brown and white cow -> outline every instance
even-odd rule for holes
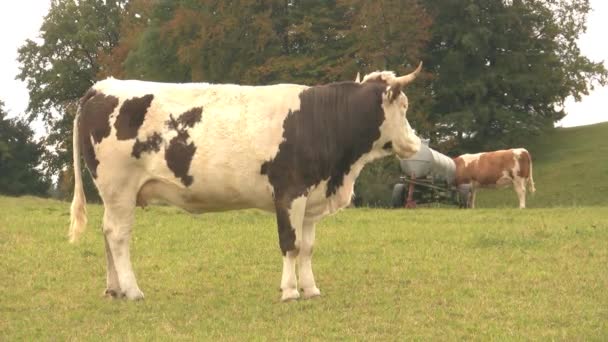
[[[530,153],[525,148],[517,148],[515,149],[503,150],[473,154],[465,154],[455,158],[456,170],[455,185],[461,187],[464,185],[470,185],[470,190],[468,197],[467,206],[471,208],[475,208],[475,197],[477,189],[483,187],[497,187],[513,185],[518,196],[520,208],[525,208],[526,194],[526,185],[528,185],[530,192],[535,192],[535,188],[532,173],[532,161]]]
[[[398,78],[391,72],[375,72],[366,76],[361,83],[343,82],[311,87],[292,84],[253,86],[202,84],[172,84],[110,79],[96,83],[80,100],[80,110],[74,122],[74,156],[75,188],[71,211],[70,241],[75,241],[86,226],[85,200],[80,172],[80,150],[104,202],[103,229],[107,261],[107,295],[132,299],[143,298],[131,265],[129,244],[136,206],[156,202],[168,203],[194,213],[250,208],[257,208],[276,213],[280,249],[283,255],[282,300],[299,299],[298,288],[303,289],[304,299],[320,295],[312,273],[311,259],[315,235],[315,224],[323,217],[347,206],[351,200],[355,180],[366,163],[394,153],[403,159],[409,157],[420,149],[420,139],[415,135],[406,118],[408,100],[401,90],[420,72],[420,66],[412,73]],[[296,275],[297,258],[299,285]]]

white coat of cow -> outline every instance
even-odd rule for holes
[[[75,242],[86,226],[85,199],[80,172],[80,151],[104,202],[103,229],[107,261],[106,295],[131,299],[143,298],[131,265],[129,245],[136,206],[156,202],[169,203],[194,213],[250,208],[257,208],[276,213],[280,248],[283,255],[283,267],[281,283],[282,301],[300,298],[299,287],[305,298],[321,295],[313,276],[311,261],[316,223],[323,217],[347,206],[351,199],[355,180],[366,163],[392,153],[406,159],[419,150],[420,140],[413,132],[406,118],[408,101],[402,90],[420,71],[420,66],[412,73],[398,78],[391,72],[377,72],[367,75],[361,83],[345,82],[310,87],[290,84],[251,86],[203,84],[172,84],[108,79],[97,83],[81,98],[79,113],[74,121],[74,156],[75,188],[71,211],[70,239]]]

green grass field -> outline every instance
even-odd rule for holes
[[[461,210],[451,208],[406,210],[348,209],[325,219],[318,226],[313,265],[322,297],[308,301],[280,303],[281,260],[274,215],[254,210],[194,216],[169,207],[138,209],[131,252],[135,271],[146,299],[140,302],[106,299],[101,295],[105,287],[105,259],[101,228],[102,206],[89,204],[89,228],[78,245],[68,245],[69,203],[30,197],[14,198],[0,196],[0,341],[30,340],[403,340],[608,340],[608,199],[606,188],[608,157],[606,143],[580,146],[608,132],[606,124],[559,131],[532,148],[538,193],[530,202],[532,209],[516,210],[513,190],[481,193],[480,204],[497,208]]]
[[[102,207],[89,206],[90,227],[79,246],[67,244],[68,204],[51,200],[0,197],[0,274],[0,340],[130,339],[134,340],[169,339],[384,339],[524,339],[607,340],[608,332],[608,207],[592,207],[521,210],[514,209],[465,211],[454,209],[386,210],[376,209],[349,209],[324,220],[318,227],[314,266],[323,297],[309,301],[279,303],[281,260],[273,216],[256,210],[192,216],[171,208],[138,209],[132,250],[134,267],[147,300],[138,302],[104,299],[101,294],[105,286],[105,260],[100,229]]]

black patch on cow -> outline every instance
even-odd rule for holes
[[[181,179],[182,183],[187,186],[191,185],[193,181],[192,176],[188,175],[189,167],[196,148],[193,143],[187,143],[188,134],[177,133],[179,134],[171,140],[165,154],[167,165],[173,172],[176,177]]]
[[[301,108],[295,111],[290,110],[283,124],[283,141],[279,146],[279,151],[273,159],[264,163],[261,168],[261,174],[267,174],[277,196],[286,195],[292,199],[299,197],[311,186],[318,184],[325,179],[330,178],[326,196],[332,196],[342,184],[343,177],[349,172],[352,165],[365,153],[371,151],[373,142],[380,137],[380,126],[384,120],[384,113],[381,106],[383,86],[376,84],[359,84],[352,82],[345,82],[309,88],[300,94]]]
[[[192,128],[196,123],[200,122],[200,121],[202,117],[202,107],[197,107],[185,112],[181,115],[179,116],[177,121],[184,127]]]
[[[189,135],[187,129],[193,127],[196,123],[201,122],[203,107],[196,107],[183,113],[176,119],[171,115],[166,124],[169,129],[177,132],[177,136],[171,139],[165,153],[165,158],[168,166],[173,172],[176,177],[181,179],[182,183],[187,186],[191,185],[193,181],[193,177],[188,174],[192,158],[196,150],[194,143],[188,143]]]
[[[146,113],[154,97],[151,93],[142,97],[135,97],[124,101],[114,124],[116,131],[116,136],[118,140],[127,140],[137,137],[138,131],[143,123]]]
[[[138,159],[141,158],[141,154],[147,152],[147,153],[154,152],[159,152],[163,140],[161,134],[156,132],[151,136],[147,137],[147,139],[143,142],[138,139],[136,139],[132,149],[132,156]]]
[[[265,162],[261,165],[261,169],[260,173],[264,175],[268,174],[268,169],[270,165],[269,162]]]
[[[328,178],[326,197],[332,196],[343,183],[344,176],[349,173],[352,166],[363,154],[371,151],[373,142],[380,138],[380,127],[385,118],[382,106],[382,94],[386,88],[381,82],[365,83],[343,82],[309,88],[300,94],[300,109],[289,112],[283,124],[283,140],[275,157],[263,163],[260,169],[261,174],[267,175],[274,190],[280,241],[283,254],[292,249],[296,236],[288,232],[294,230],[288,219],[280,218],[286,214],[289,206],[294,199],[305,194],[308,188]]]
[[[115,109],[118,104],[118,98],[98,92],[93,89],[89,89],[85,95],[80,100],[80,116],[78,121],[78,125],[81,148],[84,160],[92,176],[97,177],[97,169],[99,162],[96,158],[93,143],[97,144],[110,135],[111,127],[109,121],[110,115]]]
[[[387,142],[387,143],[383,145],[383,149],[386,150],[391,150],[393,149],[392,142]]]
[[[295,231],[291,225],[289,217],[288,206],[275,203],[276,212],[278,229],[279,239],[279,246],[284,256],[287,251],[291,251],[295,249],[295,239],[296,241]]]

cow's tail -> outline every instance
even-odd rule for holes
[[[533,178],[533,165],[531,156],[528,152],[529,166],[529,176],[527,179],[528,186],[531,193],[535,193],[536,190]]]
[[[76,116],[74,120],[73,133],[73,160],[74,182],[74,193],[70,211],[70,219],[69,240],[72,244],[77,241],[79,237],[84,231],[87,223],[86,200],[83,185],[81,171],[81,166],[80,147],[79,136],[80,104],[79,104]]]

